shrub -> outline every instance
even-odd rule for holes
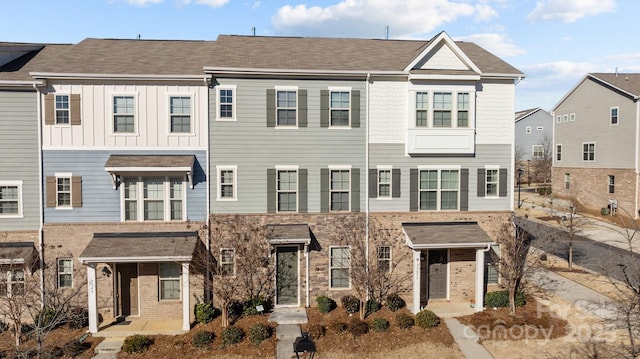
[[[360,336],[365,334],[368,333],[369,327],[368,323],[358,318],[353,318],[350,322],[348,326],[348,329],[350,333],[354,336]]]
[[[220,310],[216,308],[210,303],[197,303],[194,308],[196,321],[203,324],[210,322],[216,318],[220,314]]]
[[[237,344],[241,342],[245,338],[245,334],[243,330],[237,327],[229,326],[222,331],[222,338],[224,346]]]
[[[228,310],[228,314],[230,322],[234,322],[242,316],[244,308],[244,303],[240,301],[234,301],[229,304]]]
[[[318,309],[320,313],[327,313],[331,311],[337,307],[336,302],[332,299],[324,295],[321,295],[316,298],[316,301],[318,305]]]
[[[70,315],[68,326],[72,329],[80,329],[89,326],[88,311],[86,308],[76,307],[71,310]]]
[[[271,307],[270,301],[261,296],[258,296],[250,298],[243,303],[243,316],[249,316],[256,315],[260,314],[256,308],[257,306],[262,305],[264,308],[264,312],[269,312]]]
[[[248,335],[249,340],[256,345],[259,345],[263,341],[271,337],[272,333],[272,329],[270,326],[260,323],[254,323],[249,330]]]
[[[407,329],[411,328],[414,324],[414,319],[412,316],[405,313],[398,313],[396,316],[396,321],[399,328],[403,329]]]
[[[551,188],[549,187],[539,187],[537,190],[538,194],[543,196],[546,195],[550,195],[552,192]]]
[[[10,329],[9,325],[5,322],[0,320],[0,332],[4,332]],[[0,357],[2,357],[1,354]]]
[[[347,331],[347,323],[339,321],[333,321],[335,322],[331,322],[329,326],[332,331],[339,333],[344,332],[346,329]]]
[[[360,305],[360,301],[356,296],[350,295],[346,295],[342,297],[341,298],[341,303],[344,308],[347,312],[347,313],[352,314],[357,313],[359,310]]]
[[[397,311],[405,307],[406,305],[405,301],[396,293],[394,293],[387,296],[386,303],[387,307],[393,312]]]
[[[497,291],[489,292],[485,295],[485,302],[486,306],[491,307],[509,307],[509,293],[506,289],[501,291]],[[526,303],[525,298],[523,293],[519,291],[520,292],[516,292],[515,304],[519,307],[522,306]]]
[[[380,311],[381,306],[380,302],[374,299],[370,299],[368,300],[367,300],[365,305],[366,313],[369,314],[377,312],[379,309]]]
[[[326,328],[324,326],[317,324],[313,324],[308,326],[308,333],[312,338],[316,338],[316,339],[320,338],[324,336],[326,332]]]
[[[371,323],[371,328],[376,332],[383,332],[389,329],[390,325],[389,321],[383,318],[375,318]]]
[[[85,350],[87,346],[86,346],[82,343],[78,342],[76,339],[65,344],[62,349],[62,354],[69,357],[76,357]]]
[[[416,326],[424,329],[431,328],[438,326],[440,322],[440,318],[436,314],[430,310],[423,310],[416,314],[415,321]]]
[[[49,307],[45,307],[35,316],[35,322],[36,326],[41,327],[45,327],[53,324],[56,319],[58,312],[53,308]]]
[[[201,349],[207,348],[213,341],[215,337],[215,333],[208,331],[199,331],[194,334],[191,343],[194,347]]]
[[[134,335],[126,338],[122,347],[123,351],[130,354],[133,353],[142,353],[152,344],[152,340],[148,336],[142,335]]]

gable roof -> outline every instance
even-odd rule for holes
[[[616,91],[629,98],[635,101],[640,100],[640,73],[588,73],[573,87],[564,95],[552,109],[554,111],[583,83],[588,80],[591,80],[614,91]]]
[[[543,111],[547,116],[551,115],[546,111],[538,107],[536,108],[529,109],[518,111],[515,114],[515,122],[518,122],[523,119],[536,113],[536,112]]]

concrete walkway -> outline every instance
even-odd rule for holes
[[[306,308],[275,308],[268,318],[269,322],[275,322],[279,325],[276,327],[277,349],[277,359],[290,359],[295,356],[293,349],[293,344],[296,338],[301,336],[300,324],[304,324],[307,323]]]
[[[125,337],[107,337],[93,350],[97,354],[92,359],[113,359],[117,358],[117,354],[121,349],[124,343]]]
[[[451,334],[458,345],[458,346],[467,359],[493,359],[493,356],[489,353],[485,347],[478,343],[479,338],[475,332],[465,325],[461,324],[456,318],[446,318],[445,322]]]

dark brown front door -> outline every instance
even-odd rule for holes
[[[138,269],[136,263],[124,263],[115,265],[117,269],[118,303],[119,314],[123,316],[138,315]]]
[[[428,254],[429,271],[428,276],[428,287],[429,299],[433,299],[446,298],[447,294],[447,249],[440,249],[438,250],[430,250]]]

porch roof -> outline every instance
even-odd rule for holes
[[[191,188],[193,188],[193,176],[195,159],[195,155],[110,155],[104,166],[105,170],[111,174],[115,190],[120,180],[119,176],[123,174],[132,173],[147,173],[151,172],[164,173],[170,172],[186,174]]]
[[[191,232],[143,232],[121,233],[96,233],[79,257],[80,262],[85,263],[120,262],[144,262],[175,261],[180,262],[191,261],[197,245],[198,237],[197,231]]]
[[[413,249],[457,248],[472,248],[485,247],[494,242],[476,222],[429,222],[427,223],[403,223],[402,226],[406,237],[407,245]]]
[[[35,251],[35,247],[33,242],[2,242],[0,245],[0,264],[10,265],[30,263],[33,259]]]
[[[274,224],[266,226],[268,227],[267,239],[270,244],[311,244],[311,232],[309,226],[306,224]]]

